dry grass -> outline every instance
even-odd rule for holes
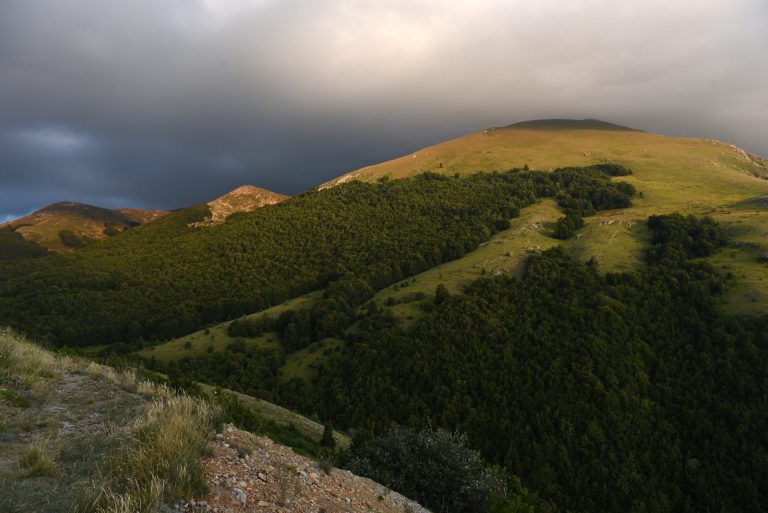
[[[172,501],[179,498],[203,495],[206,491],[203,473],[198,461],[205,448],[216,412],[207,404],[198,399],[185,396],[177,396],[169,398],[157,399],[150,404],[144,416],[131,429],[133,439],[128,450],[116,457],[108,466],[104,478],[81,491],[71,509],[72,513],[98,512],[103,513],[134,512],[139,513],[152,511],[159,503]]]
[[[143,381],[132,371],[123,371],[79,359],[54,355],[9,330],[1,329],[0,334],[0,387],[30,400],[27,409],[3,400],[12,410],[9,425],[3,422],[4,430],[14,431],[16,443],[5,446],[6,455],[15,454],[19,472],[11,479],[0,480],[0,511],[35,511],[39,504],[45,504],[43,511],[62,511],[62,495],[70,496],[76,488],[71,512],[138,513],[153,511],[161,504],[183,497],[200,495],[206,491],[199,459],[205,448],[219,411],[201,399],[176,395],[167,387]],[[84,426],[87,432],[59,437],[61,421],[49,419],[52,404],[44,394],[59,396],[63,387],[67,387],[65,396],[70,399],[75,395],[82,408],[76,412],[74,403],[68,402],[67,421]],[[72,456],[83,458],[83,450],[97,441],[104,444],[96,462],[80,467],[70,465]],[[102,431],[97,435],[90,431],[97,428],[87,419],[92,417],[115,420],[101,424]],[[30,487],[22,484],[28,478],[48,479]],[[99,402],[98,396],[114,397],[112,401]],[[37,434],[26,443],[27,433]],[[85,384],[90,388],[81,392],[78,388]],[[32,492],[36,494],[35,502],[27,496]],[[77,468],[88,472],[77,476]],[[86,419],[76,419],[76,415],[87,415]],[[67,488],[67,494],[61,494],[61,488]]]

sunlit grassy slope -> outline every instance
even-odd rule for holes
[[[711,215],[726,226],[734,242],[733,246],[713,259],[723,270],[733,272],[739,280],[729,295],[726,308],[737,313],[758,313],[768,308],[768,266],[757,261],[758,256],[767,254],[768,214],[768,182],[759,177],[768,175],[765,160],[748,154],[735,146],[718,141],[664,136],[595,122],[568,122],[548,121],[486,130],[439,144],[390,161],[360,169],[329,182],[326,186],[354,179],[375,180],[385,176],[394,179],[429,171],[445,174],[485,172],[527,166],[535,170],[609,162],[625,164],[633,170],[633,175],[619,178],[634,185],[642,195],[634,200],[634,206],[627,210],[602,212],[590,218],[578,237],[564,243],[581,259],[596,258],[601,268],[607,271],[627,270],[638,266],[647,237],[644,221],[649,215],[676,212]],[[385,289],[376,298],[383,300],[418,290],[432,291],[439,281],[454,289],[472,278],[482,266],[479,262],[504,262],[498,268],[507,270],[519,267],[522,253],[510,257],[509,252],[526,243],[511,240],[534,217],[542,229],[560,215],[554,207],[543,204],[524,211],[509,230],[497,235],[492,243],[455,262],[446,264],[416,277],[416,283],[405,289]],[[536,243],[544,247],[556,243],[540,228]],[[395,311],[407,311],[408,307],[399,305]],[[493,265],[485,265],[492,272]]]
[[[236,341],[238,337],[229,337],[228,328],[231,321],[227,321],[157,346],[151,347],[139,352],[140,356],[148,358],[152,357],[162,361],[168,361],[209,351],[224,351],[228,345]],[[295,309],[299,309],[311,306],[323,293],[318,291],[294,298],[281,304],[263,311],[252,314],[246,317],[259,317],[263,315],[276,316],[285,311]],[[260,337],[243,339],[249,346],[267,349],[280,349],[280,345],[273,333],[266,333]]]
[[[105,231],[109,226],[114,230],[113,234],[125,230],[131,226],[145,223],[162,216],[168,212],[157,210],[127,209],[112,210],[73,202],[61,202],[50,205],[22,218],[7,223],[26,239],[34,242],[45,248],[56,251],[70,251],[74,248],[65,245],[59,235],[60,231],[69,231],[79,238],[85,241],[94,241],[103,239],[107,236]]]
[[[229,345],[237,341],[243,341],[249,347],[284,352],[284,347],[275,333],[266,333],[256,338],[231,337],[228,333],[228,328],[231,321],[227,321],[159,345],[147,348],[139,352],[139,356],[167,362],[208,352],[218,352],[225,351]],[[281,370],[281,378],[286,379],[297,377],[308,379],[312,377],[315,365],[330,351],[334,350],[340,346],[340,340],[329,338],[312,344],[305,348],[287,354],[285,364]],[[247,318],[258,317],[265,315],[275,317],[288,310],[295,310],[312,307],[323,294],[320,290],[290,300],[269,309],[246,316]]]

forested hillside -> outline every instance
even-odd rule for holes
[[[611,181],[612,168],[564,169],[554,173],[516,171],[449,178],[429,173],[405,180],[349,184],[321,191],[311,191],[277,205],[230,216],[225,224],[195,229],[189,225],[208,217],[207,205],[182,210],[71,255],[58,255],[0,267],[0,320],[56,345],[81,345],[122,342],[133,343],[182,335],[206,324],[257,311],[308,291],[327,287],[346,307],[333,309],[320,323],[331,333],[347,321],[338,314],[367,299],[373,291],[471,251],[497,231],[508,227],[508,220],[539,197],[555,196],[563,206],[587,214],[597,209],[627,206],[634,190],[630,185]]]
[[[364,447],[393,423],[421,427],[426,422],[467,434],[471,446],[480,449],[484,457],[514,475],[555,510],[584,512],[763,511],[768,503],[768,450],[768,401],[764,393],[768,361],[768,321],[764,318],[736,318],[721,313],[717,303],[732,281],[704,261],[727,242],[721,227],[710,218],[672,215],[651,217],[646,223],[652,234],[643,269],[630,273],[601,273],[594,262],[579,262],[558,248],[530,256],[523,279],[503,276],[479,279],[461,294],[451,294],[439,286],[423,317],[409,330],[399,329],[384,304],[366,303],[351,328],[317,332],[318,320],[328,303],[270,318],[231,323],[230,328],[245,338],[273,329],[290,349],[332,334],[344,340],[340,351],[327,352],[313,378],[279,381],[280,353],[231,347],[230,351],[183,358],[172,365],[148,362],[156,367],[259,393],[355,432],[357,447]]]
[[[577,262],[557,248],[531,257],[523,280],[500,277],[479,280],[462,295],[435,297],[435,308],[407,333],[388,324],[386,316],[371,316],[311,384],[296,384],[282,399],[310,398],[299,405],[308,410],[320,406],[321,415],[362,430],[362,439],[381,431],[391,422],[421,426],[425,419],[466,434],[489,461],[500,464],[563,511],[595,512],[764,511],[768,503],[768,401],[765,394],[765,377],[768,370],[768,325],[765,320],[740,320],[719,314],[715,302],[725,283],[712,267],[696,258],[710,254],[724,242],[721,230],[709,219],[665,215],[649,219],[654,241],[647,253],[647,267],[638,273],[601,275],[592,264]]]

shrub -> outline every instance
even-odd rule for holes
[[[450,296],[450,294],[444,284],[439,284],[436,289],[434,300],[434,304],[439,305],[446,301]]]
[[[492,502],[507,494],[504,480],[496,474],[491,472],[477,452],[467,447],[465,436],[440,429],[428,427],[418,431],[410,428],[394,427],[381,436],[373,439],[359,447],[355,446],[349,468],[352,472],[370,478],[391,488],[439,513],[452,513],[489,511]]]
[[[61,230],[59,233],[59,237],[62,242],[65,246],[77,249],[81,248],[85,246],[84,240],[76,235],[73,231],[69,230]]]
[[[333,435],[334,431],[330,423],[326,423],[323,432],[322,437],[320,441],[320,446],[325,447],[332,448],[336,446],[336,442]]]

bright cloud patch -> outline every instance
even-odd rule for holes
[[[17,131],[12,137],[15,142],[35,147],[44,150],[66,152],[81,150],[91,146],[92,142],[90,137],[61,128],[45,127],[47,128],[26,129]]]

